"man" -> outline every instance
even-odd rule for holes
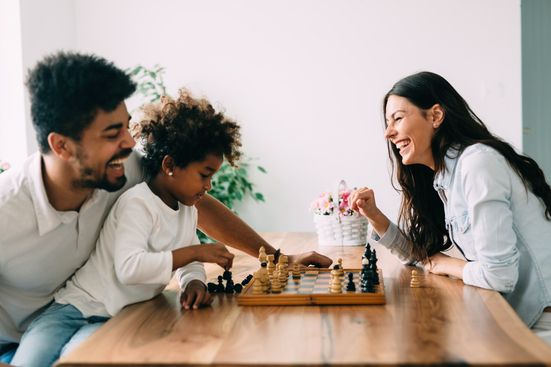
[[[11,169],[0,176],[0,362],[9,362],[21,335],[32,320],[53,298],[53,294],[87,259],[94,247],[104,220],[116,199],[126,190],[142,180],[139,157],[132,149],[135,143],[128,131],[130,117],[124,102],[135,90],[135,85],[125,73],[106,60],[95,56],[69,53],[59,53],[43,59],[30,73],[27,82],[31,100],[31,112],[40,151],[27,158],[21,169]],[[217,200],[207,195],[198,204],[198,226],[212,237],[228,245],[257,257],[260,246],[264,246],[267,253],[277,253],[275,249]],[[327,267],[332,263],[330,259],[314,252],[291,255],[291,261]]]

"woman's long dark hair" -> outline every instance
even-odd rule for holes
[[[450,147],[457,147],[461,153],[466,147],[476,143],[484,144],[493,148],[503,155],[513,169],[520,177],[526,187],[542,200],[546,208],[543,214],[551,221],[551,188],[547,183],[543,172],[533,159],[516,153],[512,146],[490,133],[485,125],[448,81],[439,75],[429,72],[421,72],[409,76],[397,82],[384,97],[383,112],[385,117],[388,98],[392,95],[403,97],[422,110],[426,110],[438,103],[444,111],[444,120],[433,136],[431,147],[435,165],[435,171],[421,164],[403,165],[398,149],[388,141],[389,156],[392,166],[392,176],[396,168],[396,177],[402,192],[402,200],[399,217],[399,225],[412,242],[411,259],[423,261],[434,254],[450,247],[451,243],[446,230],[443,204],[433,186],[434,175],[445,168],[444,157]]]

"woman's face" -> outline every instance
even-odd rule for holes
[[[385,138],[389,140],[397,149],[402,158],[403,165],[418,164],[422,164],[434,170],[434,160],[431,148],[431,142],[436,130],[440,124],[443,117],[442,110],[439,105],[435,105],[427,110],[421,110],[407,99],[396,95],[390,95],[387,101],[385,118],[387,127],[385,131]]]

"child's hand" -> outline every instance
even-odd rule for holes
[[[190,308],[197,309],[202,306],[207,306],[211,304],[213,300],[212,296],[207,292],[207,289],[204,283],[198,280],[193,280],[188,283],[185,290],[182,293],[180,299],[183,309],[189,310]]]
[[[226,247],[219,243],[213,243],[211,244],[207,244],[201,245],[197,247],[197,258],[199,262],[215,263],[227,270],[232,267],[234,255],[228,251]]]

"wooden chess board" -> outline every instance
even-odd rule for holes
[[[238,304],[244,306],[281,305],[347,305],[354,304],[377,305],[385,304],[386,302],[383,277],[381,269],[378,269],[379,280],[379,284],[375,286],[375,292],[371,293],[362,293],[360,287],[360,275],[361,269],[344,269],[345,275],[342,280],[342,287],[343,293],[330,293],[329,289],[331,276],[331,269],[321,268],[306,268],[301,271],[300,279],[293,279],[290,272],[287,284],[281,293],[272,293],[256,295],[252,293],[252,281],[248,284],[237,298]],[[356,292],[346,292],[346,286],[349,272],[354,273],[354,282],[356,286]]]

